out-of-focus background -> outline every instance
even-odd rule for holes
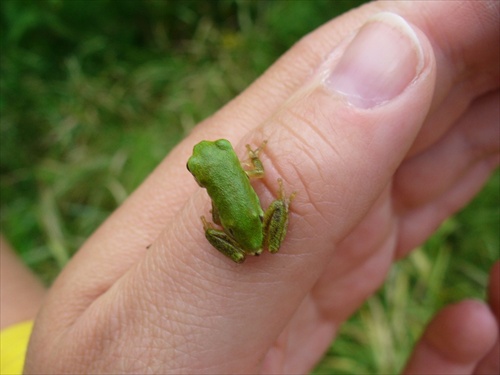
[[[140,183],[179,141],[200,121],[214,112],[243,90],[302,36],[334,17],[359,5],[364,1],[317,0],[259,1],[240,0],[206,1],[184,0],[1,0],[0,5],[0,84],[1,230],[27,264],[49,285],[79,246]],[[482,192],[467,208],[446,222],[428,242],[392,269],[383,288],[372,298],[343,326],[337,339],[314,373],[354,374],[398,372],[428,319],[445,304],[469,297],[484,298],[489,269],[499,254],[499,226],[500,179],[497,171]]]

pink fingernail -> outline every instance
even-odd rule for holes
[[[423,52],[415,32],[403,18],[393,13],[385,12],[373,17],[363,26],[347,48],[331,75],[326,79],[325,84],[330,89],[342,94],[352,105],[362,108],[370,108],[391,100],[401,93],[415,78],[421,71],[423,67]]]

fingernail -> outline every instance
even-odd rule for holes
[[[331,89],[345,96],[349,103],[360,108],[371,108],[393,99],[398,95],[416,78],[423,68],[423,52],[415,32],[403,18],[393,13],[384,12],[376,15],[365,24],[351,42],[331,74],[325,81],[325,85]]]

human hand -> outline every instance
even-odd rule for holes
[[[498,3],[474,2],[382,3],[371,3],[334,20],[304,38],[243,94],[203,123],[175,149],[118,211],[88,240],[54,284],[35,326],[27,359],[27,372],[102,372],[165,373],[306,372],[319,359],[340,326],[382,283],[391,264],[431,235],[440,222],[471,200],[498,163],[498,62]],[[204,237],[199,216],[208,212],[209,200],[184,168],[194,144],[203,139],[229,138],[243,155],[245,142],[257,145],[264,139],[270,140],[262,155],[267,177],[254,184],[265,206],[276,194],[276,178],[283,178],[286,190],[299,192],[292,204],[289,233],[279,254],[248,259],[244,265],[235,265],[209,246]],[[472,372],[498,339],[496,321],[487,306],[474,301],[450,307],[468,335],[460,341],[460,333],[432,323],[422,343],[442,332],[443,341],[417,347],[408,369],[415,372],[423,368],[430,371],[446,347],[448,362],[436,365]],[[412,27],[393,15],[381,16],[362,26],[381,10],[400,14]],[[464,360],[463,351],[473,345],[472,355]]]

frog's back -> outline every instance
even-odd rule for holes
[[[263,214],[258,197],[251,185],[249,179],[242,166],[229,141],[223,139],[212,142],[208,141],[203,141],[196,145],[192,156],[188,162],[188,168],[194,175],[200,186],[205,187],[214,205],[217,209],[223,228],[231,231],[233,236],[247,248],[257,250],[261,245],[260,234],[262,230],[262,224],[261,220]],[[196,172],[190,165],[197,165]]]
[[[258,197],[250,183],[249,179],[240,162],[230,142],[224,139],[213,142],[216,148],[207,153],[201,153],[205,170],[201,182],[202,186],[206,188],[210,197],[219,211],[221,216],[229,216],[234,210],[234,215],[241,215],[245,213],[249,216],[258,206],[257,215],[260,213],[260,203]]]

